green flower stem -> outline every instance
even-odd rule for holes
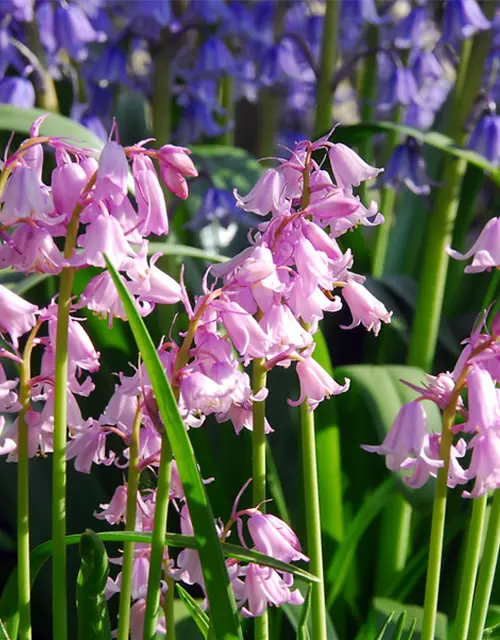
[[[467,640],[474,593],[480,556],[482,535],[484,526],[487,502],[487,494],[481,497],[473,500],[473,505],[472,514],[467,537],[467,543],[465,560],[462,577],[460,593],[454,630],[454,640]]]
[[[156,503],[151,545],[150,567],[149,571],[143,634],[144,640],[156,640],[157,621],[160,605],[160,593],[164,559],[163,559],[165,547],[164,541],[167,523],[170,484],[172,465],[172,452],[167,436],[163,433],[159,472],[157,488]]]
[[[273,87],[264,87],[259,94],[259,100],[258,107],[259,111],[258,126],[258,132],[257,155],[261,158],[266,158],[272,156],[274,152],[276,131],[278,123],[279,107],[279,97]],[[274,2],[274,41],[277,42],[282,34],[284,26],[286,3],[282,2]]]
[[[226,112],[221,119],[222,124],[234,122],[234,107],[233,84],[233,78],[229,75],[225,75],[221,78],[219,87],[220,99],[220,103]],[[234,145],[234,125],[225,131],[220,137],[219,140],[220,144],[231,146]]]
[[[18,417],[18,446],[17,485],[18,489],[17,502],[18,591],[19,605],[19,640],[31,640],[32,634],[31,623],[30,600],[31,581],[30,574],[30,541],[29,518],[29,468],[28,445],[28,427],[26,419],[30,406],[31,357],[35,338],[39,328],[39,323],[32,330],[27,340],[23,354],[23,360],[20,367],[20,387],[19,400],[21,407]]]
[[[53,542],[52,569],[53,640],[67,640],[67,596],[66,573],[66,548],[65,544],[66,528],[66,458],[68,357],[68,337],[71,297],[75,272],[75,268],[64,268],[61,274],[59,289],[55,356],[53,450],[52,485],[52,538]],[[78,234],[79,218],[82,208],[82,204],[77,204],[67,228],[64,251],[64,257],[68,260],[72,255]],[[89,180],[82,194],[82,198],[95,184],[96,173]]]
[[[497,489],[494,494],[493,501],[486,534],[475,596],[473,605],[468,640],[481,640],[484,628],[493,585],[495,577],[497,563],[500,546],[500,493]]]
[[[317,81],[316,96],[315,136],[318,137],[327,133],[332,128],[333,112],[333,96],[332,81],[337,62],[337,44],[341,2],[334,0],[326,2],[326,6],[319,72]]]
[[[434,640],[437,612],[442,553],[447,499],[447,485],[450,457],[450,453],[453,437],[451,429],[455,423],[456,408],[461,392],[465,384],[469,369],[466,365],[458,378],[447,406],[443,411],[442,430],[439,458],[445,463],[438,471],[434,497],[430,540],[423,617],[422,625],[421,640]],[[471,358],[478,354],[490,344],[488,341],[472,352]]]
[[[361,109],[361,122],[368,122],[373,120],[374,112],[374,98],[376,89],[377,71],[377,58],[375,54],[367,57],[362,61],[360,70],[358,94],[362,102]],[[369,164],[373,164],[373,140],[371,136],[367,136],[364,140],[359,143],[358,150],[361,157]],[[366,37],[368,49],[376,49],[378,42],[378,27],[374,25],[369,25],[367,31]],[[369,198],[368,190],[366,182],[362,182],[358,190],[359,197],[363,203],[367,202]]]
[[[166,624],[166,638],[169,640],[175,640],[176,636],[175,613],[174,603],[175,601],[175,584],[173,579],[166,573],[165,578],[167,585],[167,590],[165,596],[165,603],[164,608]]]
[[[139,459],[139,435],[142,417],[139,396],[138,405],[134,419],[131,438],[129,445],[129,461],[127,481],[127,497],[125,531],[135,531],[137,504],[137,495],[139,484],[140,473],[138,469]],[[125,542],[124,546],[118,620],[118,631],[117,636],[118,640],[128,640],[130,628],[130,614],[134,550],[134,542]]]
[[[265,401],[258,402],[254,401],[253,406],[252,454],[253,501],[254,506],[261,504],[266,498],[266,447],[265,424]],[[254,395],[266,386],[267,373],[264,367],[264,359],[256,359],[253,361],[252,384],[252,390]],[[254,634],[255,640],[269,640],[269,624],[267,611],[265,611],[262,616],[255,618],[254,629]],[[265,511],[265,505],[261,505],[261,510]]]
[[[316,640],[327,640],[327,634],[325,596],[320,513],[319,492],[317,471],[316,447],[314,413],[310,410],[306,400],[300,408],[301,422],[303,469],[304,493],[307,535],[307,553],[310,559],[309,569],[312,574],[319,578],[320,582],[312,584],[311,610],[312,628],[312,637]]]
[[[25,24],[26,33],[28,40],[29,48],[40,62],[40,76],[36,93],[37,105],[44,110],[57,113],[59,110],[58,98],[54,81],[47,68],[47,64],[45,51],[40,41],[40,32],[36,22],[34,21]]]
[[[389,187],[384,187],[381,189],[380,210],[384,217],[384,223],[379,226],[376,232],[376,236],[375,247],[373,256],[372,275],[376,278],[381,278],[383,275],[386,257],[389,244],[389,240],[393,224],[394,212],[397,194],[395,190]],[[397,145],[398,135],[392,135],[389,137],[394,138]]]
[[[160,35],[160,39],[159,48],[154,57],[153,86],[152,114],[153,126],[153,134],[156,140],[158,146],[166,144],[170,142],[171,128],[172,124],[171,71],[171,67],[170,63],[172,55],[168,44],[170,35],[167,29],[163,29]]]
[[[408,364],[420,367],[427,371],[431,371],[436,346],[446,281],[449,258],[445,249],[451,241],[460,198],[460,191],[467,164],[464,160],[455,159],[448,155],[444,161],[444,169],[441,181],[443,186],[438,190],[428,228],[424,251],[416,313],[414,319],[408,358]],[[484,64],[489,48],[491,34],[481,32],[473,40],[463,40],[459,67],[457,73],[455,88],[448,113],[448,129],[446,133],[460,145],[465,141],[463,124],[477,96],[480,86]],[[486,2],[482,7],[488,18],[495,11],[495,4]]]

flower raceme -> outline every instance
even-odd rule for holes
[[[58,274],[64,269],[104,268],[104,252],[120,272],[143,317],[157,305],[180,304],[188,315],[188,333],[175,336],[166,326],[170,338],[159,345],[158,354],[178,398],[178,406],[186,428],[199,428],[211,414],[218,423],[231,422],[236,432],[252,428],[252,404],[267,397],[266,387],[254,395],[246,367],[259,357],[266,369],[295,366],[300,384],[300,400],[312,410],[327,397],[347,391],[350,381],[339,384],[314,360],[314,335],[325,312],[337,312],[346,304],[353,318],[347,329],[361,325],[378,335],[382,323],[390,322],[391,314],[364,286],[364,277],[353,272],[354,257],[350,249],[342,251],[336,239],[358,225],[372,226],[384,222],[374,203],[362,204],[352,188],[380,173],[347,147],[327,140],[298,142],[288,159],[278,159],[276,168],[266,170],[246,197],[235,192],[236,206],[262,217],[258,227],[249,234],[249,246],[228,262],[207,268],[201,295],[190,299],[184,285],[157,267],[161,253],[148,258],[148,236],[168,234],[168,213],[153,160],[159,163],[161,178],[175,197],[188,197],[188,179],[198,175],[186,148],[166,145],[155,151],[143,142],[125,148],[110,138],[100,154],[39,133],[42,118],[34,123],[30,137],[6,159],[0,180],[3,230],[0,239],[0,266],[28,273]],[[98,370],[100,357],[76,312],[86,308],[112,321],[127,318],[107,271],[89,277],[82,296],[71,300],[68,342],[68,440],[66,455],[80,472],[89,473],[95,463],[128,467],[133,426],[139,417],[139,470],[159,468],[163,427],[146,369],[141,363],[130,376],[120,372],[114,393],[101,416],[84,418],[79,410],[77,396],[89,396],[93,390],[92,373]],[[52,452],[54,361],[57,299],[39,309],[4,287],[0,287],[3,314],[0,331],[10,347],[0,355],[21,362],[20,340],[28,331],[41,359],[41,371],[30,382],[31,403],[25,418],[29,428],[29,455]],[[242,566],[228,560],[228,571],[243,615],[260,615],[266,606],[303,602],[299,591],[292,589],[293,577],[259,565]],[[262,514],[257,508],[241,513],[234,519],[241,533],[242,515],[248,516],[248,529],[256,549],[286,562],[306,559],[291,528],[274,516]],[[184,549],[174,566],[166,550],[165,561],[173,578],[204,586],[197,552]],[[147,545],[136,545],[134,625],[144,613],[144,583],[150,550]],[[156,491],[137,493],[137,530],[152,531]],[[115,525],[123,521],[128,487],[122,486],[98,516]],[[0,369],[0,408],[17,413],[18,382],[7,379]],[[16,460],[17,422],[1,423],[0,451]],[[180,478],[170,499],[176,502],[184,533],[191,529]],[[56,165],[49,185],[42,180],[44,144],[55,152]],[[316,151],[328,157],[333,177],[311,157]],[[404,458],[404,434],[398,436],[398,460]],[[425,443],[409,451],[411,456],[424,455]],[[117,591],[118,577],[109,586],[109,595]],[[131,179],[135,188],[135,200],[128,193]],[[117,438],[123,445],[113,450]],[[266,421],[266,433],[274,431]]]
[[[489,333],[484,320],[468,339],[453,372],[441,373],[436,377],[428,375],[429,383],[422,388],[406,383],[420,394],[414,401],[403,405],[383,443],[378,446],[362,445],[365,450],[385,456],[387,467],[393,471],[410,472],[403,479],[414,488],[422,486],[431,477],[436,477],[438,469],[444,466],[440,449],[442,434],[429,432],[427,417],[422,400],[432,401],[442,410],[450,411],[461,419],[450,428],[454,438],[450,451],[450,459],[448,471],[448,487],[453,488],[474,481],[473,488],[463,490],[462,496],[476,498],[500,487],[500,393],[497,386],[500,382],[500,343],[496,331]],[[467,469],[464,460],[467,450],[472,452]],[[466,390],[467,401],[463,396]]]

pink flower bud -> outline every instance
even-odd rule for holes
[[[249,519],[247,525],[257,550],[270,556],[288,563],[292,561],[300,560],[309,561],[309,558],[303,554],[298,538],[291,528],[283,521],[271,514],[264,514],[257,510],[252,510],[252,514]]]

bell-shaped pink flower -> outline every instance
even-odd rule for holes
[[[408,458],[401,464],[401,469],[405,471],[412,470],[412,475],[403,477],[403,479],[407,485],[413,488],[419,488],[423,486],[430,477],[437,477],[438,469],[442,467],[444,463],[439,459],[441,434],[435,433],[425,435],[424,442],[423,451],[425,455],[417,458]],[[467,474],[458,461],[459,458],[463,458],[466,452],[467,446],[465,440],[461,439],[456,444],[451,446],[449,464],[447,486],[453,488],[460,484],[466,484],[468,481]]]
[[[60,165],[52,172],[52,193],[56,210],[60,213],[64,213],[69,220],[81,196],[82,192],[89,180],[82,166],[77,163],[73,162]]]
[[[169,225],[165,200],[154,166],[150,158],[142,155],[137,155],[133,161],[133,172],[136,188],[136,196],[140,221],[140,231],[143,236],[147,236],[153,233],[157,235],[167,235],[169,230]]]
[[[298,362],[296,368],[300,384],[300,396],[297,401],[287,400],[291,406],[297,406],[306,401],[312,411],[327,397],[340,394],[347,391],[350,385],[350,380],[346,378],[343,385],[339,385],[318,362],[311,357],[309,357]]]
[[[94,196],[96,200],[102,200],[109,198],[113,199],[116,204],[120,204],[126,196],[128,189],[128,161],[123,147],[114,141],[108,141],[105,145],[100,155],[95,184]]]
[[[106,442],[107,432],[103,430],[99,422],[94,420],[91,425],[76,430],[66,448],[66,460],[75,459],[74,465],[76,470],[82,473],[90,473],[92,465],[91,463],[109,465],[114,461],[116,455],[112,450],[106,456]]]
[[[85,233],[79,236],[78,240],[78,244],[83,250],[82,252],[73,256],[71,263],[75,266],[79,266],[90,265],[104,268],[106,265],[102,254],[106,253],[111,262],[116,269],[120,270],[125,260],[129,257],[135,257],[135,253],[130,246],[119,223],[114,217],[107,215],[100,215],[86,227]]]
[[[130,610],[130,630],[131,640],[143,640],[143,634],[144,622],[146,607],[146,602],[145,598],[141,598],[133,604]],[[163,636],[167,634],[165,619],[164,615],[160,614],[157,619],[156,633]]]
[[[54,241],[52,234],[44,228],[31,224],[19,224],[10,237],[8,242],[0,246],[0,267],[10,266],[16,270],[28,273],[32,272],[39,273],[56,274],[60,272],[67,263]]]
[[[305,330],[298,320],[296,319],[288,305],[284,304],[272,305],[264,314],[260,322],[261,326],[271,342],[267,355],[269,359],[292,348],[295,351],[301,351],[311,346],[313,339],[311,334]]]
[[[268,347],[269,341],[267,336],[254,318],[235,302],[229,301],[220,301],[217,305],[221,319],[236,349],[247,361],[252,358],[264,357]]]
[[[242,607],[241,612],[246,617],[257,617],[262,615],[266,609],[267,605],[280,606],[286,603],[301,605],[305,600],[298,589],[292,591],[290,588],[293,584],[293,576],[286,574],[281,575],[274,569],[251,563],[240,571],[245,577],[244,587],[237,591],[235,587],[235,594],[240,606],[246,602],[246,606]]]
[[[468,402],[468,417],[467,422],[460,427],[460,431],[484,433],[488,428],[500,427],[500,403],[497,391],[496,386],[489,372],[477,365],[473,363],[467,376]]]
[[[381,327],[381,322],[389,323],[391,319],[392,313],[387,311],[386,307],[361,284],[352,280],[345,284],[342,290],[343,296],[349,307],[353,317],[352,323],[348,326],[341,326],[345,329],[352,329],[362,323],[369,331],[372,330],[375,335],[378,335]]]
[[[467,273],[478,273],[486,270],[490,271],[494,267],[500,267],[500,218],[491,218],[481,232],[478,238],[469,251],[464,254],[447,247],[447,253],[453,258],[459,260],[466,260],[473,257],[471,265],[467,266],[464,271]]]
[[[264,216],[271,212],[276,215],[288,211],[291,205],[284,196],[284,181],[281,173],[275,169],[268,169],[262,174],[253,188],[247,195],[243,197],[239,196],[237,189],[233,190],[237,205],[247,211]]]
[[[408,458],[423,458],[429,465],[439,467],[443,466],[443,462],[439,460],[434,460],[426,455],[425,448],[428,443],[428,420],[425,410],[420,402],[414,401],[403,405],[397,415],[389,431],[382,444],[377,446],[361,445],[364,450],[386,456],[386,466],[392,471],[400,471]]]
[[[482,433],[474,437],[469,445],[473,450],[472,456],[469,468],[466,473],[469,480],[475,479],[474,489],[470,492],[464,491],[462,495],[465,497],[477,498],[491,491],[497,490],[500,486],[500,431],[495,428],[489,428]]]
[[[17,350],[19,337],[30,330],[35,325],[36,321],[35,313],[38,311],[38,307],[26,301],[3,285],[0,285],[0,308],[2,312],[0,315],[0,333],[9,333],[13,344]]]
[[[54,206],[50,195],[39,179],[35,170],[27,166],[19,166],[14,169],[8,179],[0,198],[0,204],[2,204],[2,225],[11,225],[21,220],[31,219],[41,221],[48,221],[48,214],[53,211]]]
[[[303,554],[300,543],[296,535],[290,527],[284,522],[272,514],[264,514],[256,509],[253,509],[247,523],[248,528],[254,543],[257,550],[267,555],[287,563],[298,560],[309,561],[309,558]]]
[[[93,514],[97,519],[106,520],[110,525],[115,525],[125,520],[127,499],[127,485],[119,485],[115,491],[109,503],[100,504],[99,506],[102,510]]]
[[[151,257],[149,266],[145,257],[140,256],[136,259],[132,261],[130,265],[127,269],[127,275],[132,279],[128,285],[129,289],[137,298],[141,302],[146,302],[162,304],[174,304],[178,302],[182,299],[182,293],[180,284],[173,278],[156,266],[156,262],[162,257],[162,253],[156,253]]]
[[[331,166],[338,186],[344,189],[349,189],[359,186],[362,182],[373,178],[383,171],[368,164],[352,149],[341,143],[336,143],[331,146],[328,153]]]
[[[2,365],[0,363],[0,412],[18,412],[22,406],[18,402],[18,396],[15,390],[19,382],[18,378],[11,380],[7,379],[5,371]]]

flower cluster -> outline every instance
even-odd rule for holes
[[[429,433],[427,416],[421,401],[430,400],[454,419],[452,424],[443,423],[443,428],[453,435],[454,440],[450,447],[447,480],[448,487],[452,488],[474,481],[473,487],[462,492],[462,496],[476,498],[500,487],[500,398],[497,386],[500,381],[500,346],[498,330],[498,319],[494,320],[492,334],[486,329],[486,315],[468,338],[453,371],[428,377],[428,383],[422,388],[406,383],[420,394],[415,400],[403,405],[383,443],[378,446],[362,446],[365,450],[384,455],[389,470],[411,472],[403,478],[410,487],[417,488],[423,486],[430,477],[436,477],[438,469],[444,467],[447,453],[441,449],[442,433]]]
[[[347,329],[362,324],[377,335],[383,322],[389,322],[392,314],[363,286],[364,278],[353,272],[352,250],[341,251],[337,238],[358,225],[375,226],[384,220],[373,202],[366,208],[352,189],[380,173],[343,144],[330,142],[328,137],[297,143],[288,159],[279,159],[276,168],[266,170],[248,195],[234,194],[237,207],[262,218],[246,249],[228,262],[206,269],[202,294],[190,300],[181,276],[180,283],[157,267],[158,253],[148,261],[148,236],[168,234],[168,216],[153,158],[159,163],[161,178],[171,192],[184,199],[189,195],[186,178],[198,175],[186,148],[166,145],[155,151],[142,143],[123,148],[116,139],[108,141],[100,154],[74,146],[62,139],[39,136],[39,120],[32,126],[31,135],[5,162],[3,170],[1,265],[21,272],[54,274],[104,265],[104,253],[119,270],[142,315],[150,313],[156,304],[182,304],[189,320],[187,333],[163,340],[157,351],[177,397],[179,410],[186,428],[199,428],[210,414],[220,423],[231,421],[236,432],[253,427],[253,405],[267,397],[267,388],[252,389],[246,367],[256,359],[265,370],[295,364],[300,386],[300,398],[288,400],[293,405],[307,403],[311,411],[325,398],[348,390],[349,380],[340,385],[313,359],[314,335],[325,312],[337,312],[346,304],[353,318]],[[113,395],[100,417],[83,418],[76,396],[90,396],[94,387],[91,376],[99,367],[99,356],[76,313],[84,307],[112,321],[127,318],[107,270],[91,277],[81,297],[70,299],[67,393],[69,439],[65,454],[79,472],[90,473],[93,463],[128,467],[134,427],[138,423],[138,471],[158,468],[164,428],[145,366],[140,364],[132,375],[121,373]],[[0,410],[21,415],[28,426],[30,456],[52,452],[55,350],[59,307],[55,299],[42,310],[1,286],[0,301],[5,311],[0,321],[0,331],[9,345],[0,355],[23,365],[34,347],[42,350],[40,372],[18,388],[27,400],[20,406],[17,380],[9,380],[0,369]],[[228,560],[228,569],[237,599],[245,615],[260,615],[267,604],[301,603],[301,593],[292,589],[292,576],[258,565],[241,566]],[[244,515],[256,549],[286,562],[306,559],[293,532],[277,518],[261,514],[257,509],[234,512],[230,520],[240,528]],[[204,586],[196,551],[183,550],[174,564],[165,549],[165,568],[173,578]],[[148,545],[136,545],[133,594],[137,629],[143,612],[150,551]],[[137,530],[151,531],[154,519],[156,491],[137,493]],[[97,516],[117,525],[124,517],[128,485],[122,485]],[[182,486],[175,468],[170,497],[181,516],[181,531],[192,532]],[[2,421],[1,451],[16,460],[18,420],[9,425]],[[54,150],[56,163],[49,186],[42,181],[43,144]],[[312,158],[317,152],[328,157],[333,177]],[[108,584],[109,596],[120,588],[120,575]],[[133,200],[128,192],[131,179],[136,193]],[[22,351],[19,339],[30,331]],[[224,538],[230,529],[220,529]]]

